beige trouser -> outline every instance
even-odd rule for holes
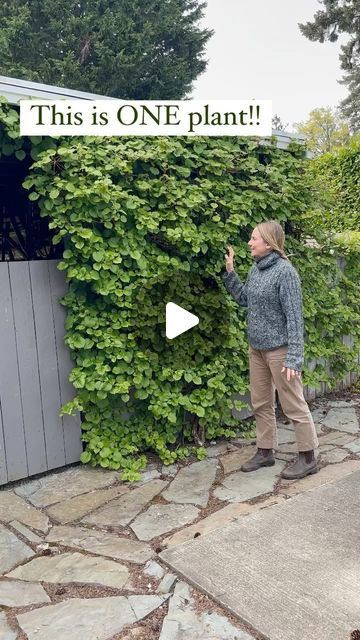
[[[275,388],[277,389],[280,403],[284,413],[293,423],[297,443],[298,451],[306,451],[314,449],[319,445],[314,424],[309,408],[304,398],[301,378],[297,377],[287,380],[285,372],[281,373],[287,351],[287,345],[270,351],[259,350],[249,347],[250,379],[250,389],[251,403],[256,421],[257,448],[276,449],[278,445],[275,412]]]

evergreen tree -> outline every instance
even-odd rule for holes
[[[313,22],[299,25],[301,32],[312,41],[318,41],[322,43],[327,40],[331,42],[337,41],[340,34],[345,33],[350,35],[350,39],[342,45],[340,57],[341,67],[345,72],[341,83],[346,85],[349,91],[349,95],[341,104],[342,114],[348,119],[352,132],[360,131],[359,97],[360,91],[360,0],[321,0],[325,10],[316,11]]]
[[[198,26],[206,3],[196,0],[64,0],[2,0],[0,7],[0,74],[126,99],[183,99],[191,90],[193,81],[205,70],[207,62],[203,57],[206,44],[213,32]]]
[[[355,66],[352,71],[348,72],[340,82],[347,85],[349,91],[348,95],[341,103],[341,111],[343,115],[349,123],[350,129],[355,133],[360,133],[360,60],[359,63]]]

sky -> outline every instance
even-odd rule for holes
[[[297,23],[311,21],[316,12],[324,7],[318,0],[207,0],[207,8],[200,24],[215,31],[207,46],[206,57],[208,61],[207,69],[193,84],[192,99],[268,99],[273,101],[273,113],[279,115],[287,131],[294,131],[293,123],[307,120],[311,110],[322,107],[336,107],[347,94],[347,88],[337,82],[343,75],[339,60],[340,45],[348,39],[344,35],[335,43],[311,42],[301,33]]]

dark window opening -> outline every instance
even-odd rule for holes
[[[14,156],[1,156],[0,161],[0,261],[34,260],[49,259],[61,259],[64,249],[63,241],[55,246],[51,240],[57,231],[49,228],[50,217],[40,217],[39,208],[37,202],[33,202],[28,199],[29,192],[21,186],[28,173],[33,161],[29,158],[20,161]]]

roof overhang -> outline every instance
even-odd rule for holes
[[[0,96],[6,97],[9,102],[14,105],[18,104],[19,100],[28,98],[53,99],[68,98],[86,100],[94,100],[115,99],[108,96],[104,96],[99,94],[94,94],[55,86],[8,77],[0,75]]]

